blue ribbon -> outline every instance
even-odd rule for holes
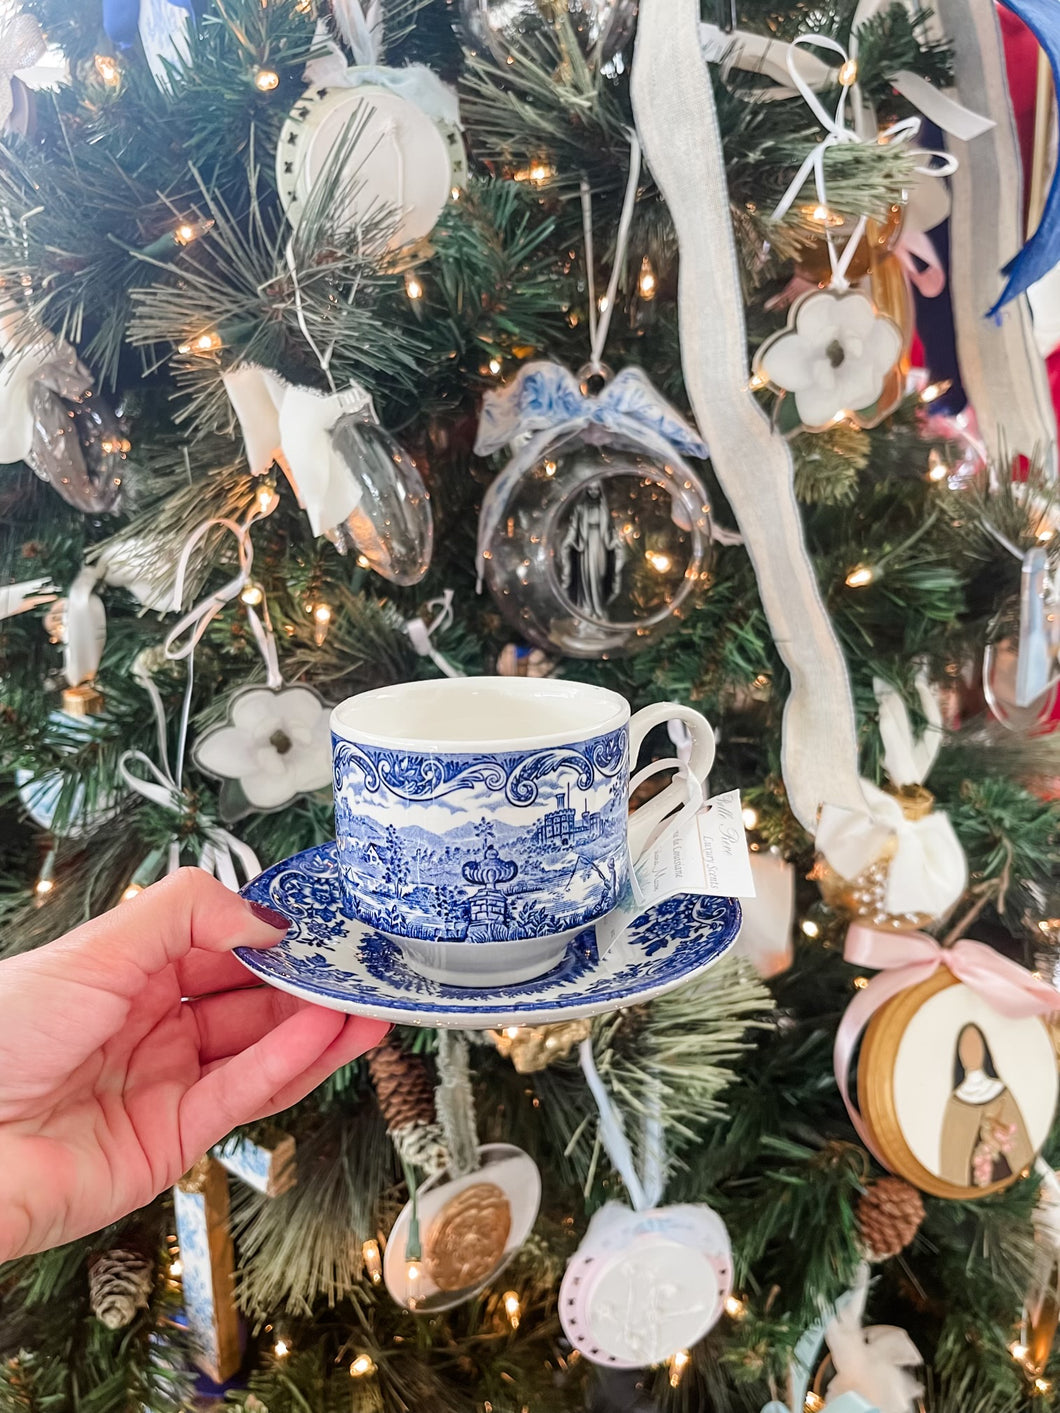
[[[1054,174],[1038,228],[1016,256],[1004,266],[1002,272],[1007,278],[1002,294],[988,313],[994,317],[1004,305],[1025,292],[1060,262],[1060,167]],[[1056,0],[1002,0],[1003,5],[1031,30],[1049,60],[1055,86],[1060,92],[1060,3]]]

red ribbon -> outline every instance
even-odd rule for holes
[[[1010,1018],[1025,1018],[1060,1010],[1060,991],[982,943],[963,939],[947,949],[925,933],[891,933],[854,923],[848,930],[843,957],[852,964],[876,969],[880,972],[849,1004],[837,1031],[834,1049],[834,1068],[838,1087],[854,1127],[867,1148],[886,1166],[849,1092],[850,1064],[858,1042],[871,1017],[891,998],[931,977],[942,966],[982,997],[993,1009]]]

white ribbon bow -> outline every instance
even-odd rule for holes
[[[967,861],[947,815],[939,810],[919,820],[907,820],[898,801],[864,778],[860,783],[868,806],[865,813],[829,805],[823,806],[815,842],[829,864],[844,878],[853,879],[877,860],[888,841],[897,840],[896,850],[890,862],[884,896],[884,908],[890,914],[923,913],[935,917],[943,915],[963,895],[967,882]]]
[[[252,474],[263,475],[274,462],[279,463],[307,514],[314,534],[321,535],[343,524],[362,499],[362,486],[343,458],[335,451],[330,433],[343,415],[364,413],[376,420],[371,397],[356,381],[335,393],[324,394],[305,387],[288,385],[276,375],[257,366],[245,366],[223,374],[223,380],[241,429]]]
[[[856,1394],[881,1413],[912,1413],[923,1388],[907,1370],[922,1364],[922,1358],[908,1334],[900,1328],[888,1326],[862,1327],[868,1289],[869,1266],[862,1264],[852,1291],[837,1304],[834,1316],[825,1327],[825,1337],[836,1372],[828,1388],[825,1408],[836,1409],[844,1397]]]
[[[220,825],[212,825],[206,829],[198,860],[199,867],[216,877],[232,891],[238,891],[240,884],[236,869],[237,861],[246,882],[261,873],[261,866],[253,850]],[[143,751],[124,752],[119,762],[120,773],[128,788],[143,798],[183,819],[187,812],[188,800],[166,769],[161,769]],[[179,862],[179,849],[170,849],[170,872]],[[145,770],[150,778],[146,779],[132,769],[134,765]]]
[[[18,10],[0,14],[0,130],[6,126],[14,107],[13,79],[20,71],[31,68],[44,56],[47,48],[45,37],[37,20],[27,13]]]
[[[937,693],[923,670],[916,679],[916,690],[928,725],[919,739],[915,737],[907,709],[900,694],[894,687],[878,678],[874,680],[874,691],[879,709],[879,729],[884,748],[884,765],[890,779],[896,787],[923,784],[938,754],[943,734],[941,709]]]
[[[27,460],[33,447],[35,428],[32,400],[33,389],[43,370],[59,349],[60,341],[44,330],[35,332],[28,342],[15,331],[21,329],[24,336],[27,325],[24,313],[9,307],[0,315],[0,351],[4,354],[0,366],[0,463],[12,463]],[[78,362],[77,371],[84,374],[85,390],[92,385],[90,376]],[[0,95],[5,90],[0,81]]]

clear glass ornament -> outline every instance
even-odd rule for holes
[[[425,575],[430,564],[433,546],[433,522],[429,494],[415,463],[393,436],[366,412],[341,417],[331,433],[334,450],[344,458],[362,488],[362,499],[343,523],[328,534],[341,552],[354,552],[366,566],[392,582],[405,586],[417,584]]]
[[[513,483],[494,533],[482,549],[485,580],[506,617],[531,643],[570,656],[589,658],[633,654],[665,634],[690,609],[709,584],[711,537],[708,500],[704,486],[686,465],[661,460],[629,436],[593,426],[548,443],[539,459]]]
[[[463,0],[464,20],[474,40],[487,47],[501,63],[506,63],[514,48],[532,51],[539,46],[543,37],[554,32],[557,19],[566,11],[584,53],[605,63],[632,37],[637,13],[637,0]]]
[[[34,426],[32,446],[25,460],[39,478],[47,482],[76,509],[93,514],[113,513],[119,509],[126,472],[126,459],[130,446],[118,417],[94,390],[72,349],[60,347],[42,368],[30,394]]]

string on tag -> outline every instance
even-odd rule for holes
[[[825,136],[808,154],[772,213],[772,219],[779,220],[789,211],[812,172],[831,270],[831,286],[840,291],[849,287],[847,272],[865,233],[868,217],[860,217],[840,252],[829,224],[832,218],[828,204],[824,168],[826,153],[835,146],[866,141],[864,112],[868,111],[862,103],[857,82],[856,41],[852,39],[850,52],[837,41],[825,35],[814,33],[796,37],[786,52],[786,65],[795,88],[825,131]],[[834,112],[830,114],[798,69],[796,60],[799,49],[810,46],[826,49],[840,56],[839,81],[840,91]],[[920,133],[920,117],[909,117],[893,124],[878,135],[877,141],[891,145],[908,143]],[[917,165],[914,170],[921,175],[948,176],[956,170],[956,162],[948,153],[924,153],[929,165]],[[854,126],[847,125],[848,99],[852,99],[855,113]]]
[[[658,1206],[662,1199],[665,1183],[665,1150],[661,1109],[661,1089],[656,1084],[650,1091],[644,1123],[644,1173],[639,1174],[621,1114],[615,1105],[595,1063],[591,1039],[586,1038],[579,1044],[579,1059],[583,1073],[599,1114],[599,1139],[613,1167],[624,1183],[635,1211],[642,1212]]]
[[[602,359],[617,294],[619,280],[625,264],[642,163],[642,154],[639,138],[631,128],[627,132],[630,146],[630,163],[626,189],[616,241],[615,256],[602,308],[598,308],[596,294],[591,188],[587,179],[583,177],[580,186],[589,306],[590,350],[589,370],[596,375],[604,371]]]
[[[465,677],[465,673],[453,664],[433,645],[432,638],[435,633],[442,632],[452,624],[454,618],[453,607],[454,590],[446,589],[441,596],[431,600],[425,605],[428,612],[434,612],[434,616],[429,623],[418,615],[406,621],[405,630],[416,653],[420,656],[429,657],[444,675],[451,678]]]

